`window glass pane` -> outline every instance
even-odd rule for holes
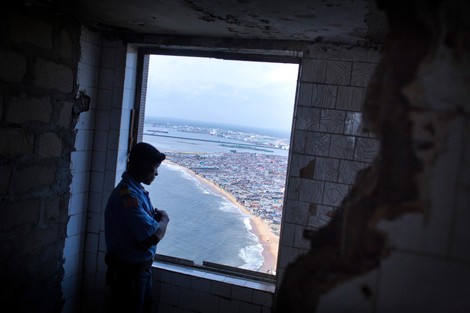
[[[267,273],[274,273],[276,264],[294,103],[298,65],[292,64],[224,60],[205,58],[151,55],[150,59],[143,140],[152,144],[168,156],[159,169],[159,176],[148,188],[154,207],[168,211],[170,221],[166,236],[157,248],[157,253],[192,260],[199,265],[205,261]]]

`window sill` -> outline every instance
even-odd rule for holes
[[[275,279],[271,282],[261,281],[255,279],[251,279],[243,277],[238,277],[235,275],[230,275],[226,273],[220,273],[214,270],[208,268],[196,266],[187,266],[183,265],[175,264],[159,261],[153,261],[153,267],[164,270],[173,272],[202,278],[214,281],[217,281],[229,284],[248,288],[257,290],[262,291],[273,293],[275,292]]]

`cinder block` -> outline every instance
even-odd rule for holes
[[[24,94],[19,98],[13,98],[9,100],[6,106],[6,121],[10,123],[22,123],[26,122],[35,121],[46,123],[50,123],[52,112],[52,108],[50,98],[46,97],[38,99],[34,98],[27,98]]]
[[[62,64],[58,64],[44,59],[39,58],[36,62],[34,70],[34,81],[37,86],[42,87],[48,89],[56,89],[62,92],[68,93],[73,91],[74,76],[71,68],[67,66]]]
[[[9,18],[10,32],[10,39],[15,42],[20,43],[29,43],[38,47],[43,48],[48,50],[52,50],[53,44],[52,28],[51,25],[39,20],[27,17],[25,15],[21,15],[11,14]]]
[[[54,133],[45,133],[40,136],[39,143],[39,147],[38,156],[41,158],[60,157],[62,152],[62,142],[60,138]]]
[[[0,79],[9,82],[21,82],[22,77],[24,76],[27,71],[27,62],[25,57],[19,54],[7,51],[0,51]]]
[[[38,191],[45,191],[49,190],[56,181],[55,176],[57,170],[55,166],[34,165],[19,169],[14,172],[12,182],[12,186],[14,186],[14,192],[19,193]]]
[[[71,40],[68,32],[64,30],[62,30],[60,34],[60,55],[65,58],[70,59],[72,58],[72,42]]]
[[[33,151],[33,136],[26,133],[20,129],[2,129],[0,132],[0,155],[7,157],[14,157],[25,154],[31,154]]]
[[[0,196],[4,195],[7,193],[9,185],[11,171],[11,167],[9,166],[1,166],[0,169]]]

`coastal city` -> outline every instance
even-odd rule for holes
[[[165,152],[168,160],[192,171],[203,178],[209,180],[215,185],[229,193],[243,206],[254,215],[259,217],[269,225],[275,235],[279,235],[285,186],[287,166],[287,153],[272,153],[276,150],[289,150],[288,139],[279,138],[248,132],[201,126],[175,125],[163,125],[153,122],[150,127],[147,127],[144,134],[154,136],[170,138],[188,139],[187,133],[195,134],[200,136],[192,136],[191,140],[203,141],[227,148],[223,151],[217,152],[183,151],[173,151]]]

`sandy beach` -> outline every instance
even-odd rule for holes
[[[267,224],[259,217],[254,215],[238,202],[232,194],[219,187],[209,180],[206,179],[192,171],[168,160],[166,162],[182,168],[202,183],[209,186],[213,192],[226,198],[239,208],[241,211],[249,216],[252,228],[252,232],[257,236],[263,248],[262,254],[264,259],[264,263],[258,271],[264,273],[272,273],[276,271],[279,240],[279,237],[275,235]]]

